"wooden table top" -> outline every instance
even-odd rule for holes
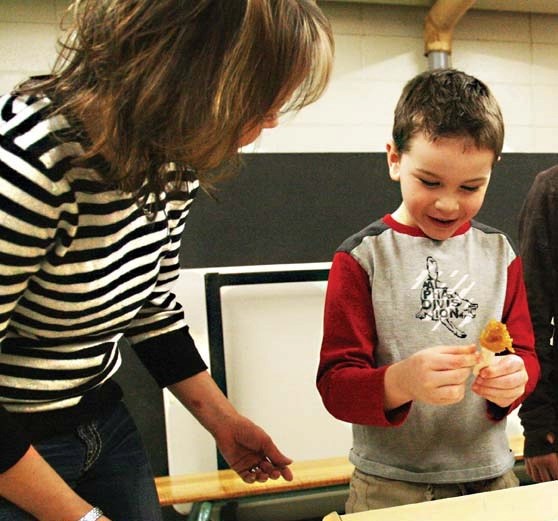
[[[481,521],[558,521],[558,515],[558,480],[540,483],[456,497],[361,512],[341,515],[335,512],[325,516],[322,521]]]

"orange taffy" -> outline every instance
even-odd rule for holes
[[[480,342],[481,346],[494,352],[498,353],[507,350],[513,353],[515,352],[512,343],[512,338],[509,333],[505,324],[496,320],[490,320],[481,333],[480,338]]]

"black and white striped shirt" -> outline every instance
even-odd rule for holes
[[[3,407],[0,416],[0,438],[14,436],[17,430],[13,423],[22,413],[57,411],[76,406],[85,394],[97,389],[117,371],[121,361],[116,343],[124,336],[129,340],[146,366],[162,387],[206,369],[189,335],[180,304],[176,301],[170,287],[179,274],[179,244],[190,205],[198,188],[197,180],[189,183],[180,197],[165,196],[156,207],[154,215],[149,216],[132,195],[109,189],[100,182],[99,161],[78,167],[73,164],[73,159],[83,153],[78,131],[71,128],[67,118],[53,114],[51,103],[47,98],[15,97],[8,95],[0,98],[0,403]]]

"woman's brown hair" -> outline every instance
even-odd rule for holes
[[[235,170],[239,138],[245,129],[258,124],[280,102],[285,102],[287,110],[298,109],[318,99],[328,83],[333,59],[333,36],[328,20],[312,0],[75,0],[71,6],[73,23],[51,77],[46,81],[24,84],[19,93],[47,93],[57,100],[60,110],[83,120],[92,140],[85,157],[106,153],[112,168],[107,182],[123,190],[137,193],[146,182],[150,193],[161,193],[169,183],[167,164],[173,163],[179,174],[193,170],[201,183],[209,185],[224,171]]]

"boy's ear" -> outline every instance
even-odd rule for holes
[[[390,177],[393,181],[399,181],[400,155],[394,142],[391,141],[386,144],[387,160],[389,169],[389,173]]]

